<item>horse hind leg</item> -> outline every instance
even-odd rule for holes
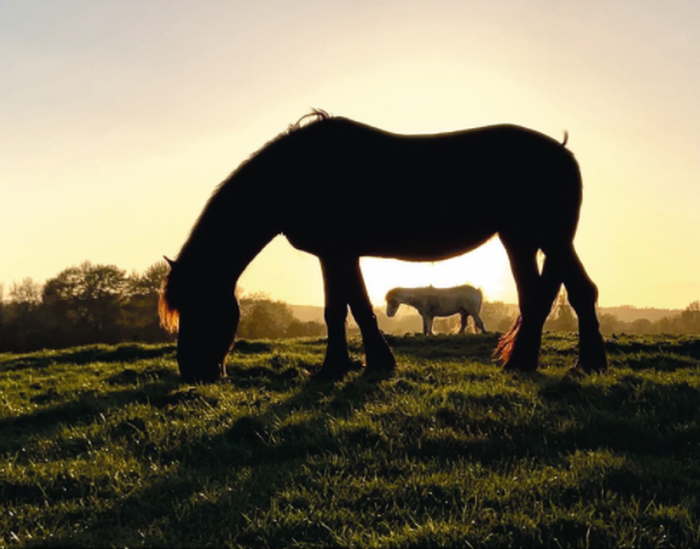
[[[607,360],[603,338],[599,328],[599,324],[596,311],[596,306],[598,295],[598,289],[586,272],[572,244],[571,245],[560,252],[562,264],[563,281],[566,288],[569,301],[577,315],[579,324],[579,360],[576,366],[588,372],[593,371],[601,371],[607,368]]]
[[[474,321],[475,327],[479,329],[482,333],[487,333],[487,331],[484,323],[482,319],[479,314],[473,314],[472,317]]]
[[[463,309],[461,309],[459,315],[460,313],[460,322],[459,335],[464,335],[466,331],[468,320],[469,314]]]
[[[518,292],[520,310],[520,314],[509,331],[502,337],[497,346],[495,352],[504,362],[504,370],[536,371],[539,355],[543,326],[561,284],[561,278],[556,265],[546,258],[541,275],[538,271],[536,259],[537,248],[531,247],[525,248],[506,244],[506,249],[508,253]]]

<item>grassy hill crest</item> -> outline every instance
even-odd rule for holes
[[[358,370],[339,383],[313,383],[304,374],[322,361],[325,339],[240,340],[229,361],[229,380],[213,385],[184,385],[177,376],[173,345],[100,345],[34,353],[0,354],[0,546],[346,546],[351,547],[502,546],[697,546],[700,542],[700,338],[688,336],[621,336],[608,340],[611,368],[605,373],[586,376],[569,371],[577,356],[575,335],[545,333],[541,371],[530,375],[505,374],[490,359],[497,335],[388,337],[400,363],[397,373],[384,379],[369,379]],[[360,340],[351,340],[352,353],[361,358]]]

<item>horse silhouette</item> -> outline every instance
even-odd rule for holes
[[[518,291],[520,314],[512,328],[502,337],[496,350],[507,369],[534,370],[537,366],[543,325],[562,282],[579,320],[579,365],[588,371],[606,367],[606,357],[595,309],[597,289],[586,273],[573,246],[582,198],[582,182],[577,162],[563,144],[535,131],[512,125],[500,125],[433,135],[399,135],[317,110],[305,116],[250,157],[217,187],[194,225],[164,281],[159,306],[162,325],[177,333],[177,361],[184,381],[212,381],[225,375],[225,359],[232,346],[241,313],[234,292],[238,278],[256,255],[278,234],[283,234],[294,247],[318,256],[324,279],[325,315],[328,333],[326,354],[317,377],[338,378],[351,368],[346,339],[345,323],[349,306],[362,334],[367,371],[386,372],[396,368],[395,358],[379,330],[360,269],[361,255],[416,261],[435,261],[457,256],[478,247],[497,233],[507,251]],[[375,212],[420,211],[423,223],[402,226]],[[539,249],[546,256],[540,273],[536,262]]]
[[[449,288],[422,287],[418,288],[393,288],[386,295],[387,306],[386,313],[388,317],[394,317],[401,304],[406,304],[416,309],[422,317],[423,323],[423,334],[428,335],[433,335],[433,322],[435,317],[445,317],[460,314],[461,319],[459,333],[464,335],[469,316],[473,317],[475,325],[482,333],[486,333],[486,328],[480,316],[483,297],[481,290],[468,285],[463,285]]]

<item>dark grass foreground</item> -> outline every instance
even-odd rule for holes
[[[619,337],[608,342],[611,367],[605,374],[584,376],[568,372],[576,357],[575,336],[545,335],[541,372],[529,375],[504,374],[489,359],[497,339],[491,335],[389,338],[400,362],[398,373],[385,379],[366,379],[360,371],[335,384],[308,381],[303,371],[322,362],[325,340],[241,341],[229,362],[230,380],[216,385],[190,386],[179,383],[172,346],[95,346],[21,355],[0,355],[0,546],[210,546],[501,547],[699,546],[700,537],[700,339],[679,336]]]

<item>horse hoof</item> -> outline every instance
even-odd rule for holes
[[[327,369],[323,369],[313,372],[306,371],[307,375],[311,381],[321,382],[330,381],[337,381],[343,378],[347,371],[342,371]]]
[[[507,372],[535,372],[537,369],[537,363],[527,362],[515,360],[511,359],[503,365],[502,369]]]
[[[374,381],[385,379],[391,377],[394,373],[396,369],[394,368],[378,368],[368,368],[364,371],[363,376],[366,379]]]
[[[317,371],[313,373],[307,371],[307,375],[314,381],[337,381],[345,377],[353,367],[353,363],[349,363],[341,367],[335,366],[324,365]]]
[[[395,360],[394,361],[393,357],[389,360],[368,362],[366,369],[366,373],[386,374],[391,373],[395,371],[397,367]]]
[[[368,361],[364,376],[370,376],[374,378],[386,377],[394,373],[397,368],[396,362],[392,354],[389,357],[381,360]]]
[[[181,375],[181,382],[185,384],[193,385],[208,384],[212,384],[227,381],[230,379],[225,375],[218,374],[220,375],[209,376],[193,375]]]
[[[607,370],[608,365],[606,360],[600,361],[581,361],[579,358],[576,363],[572,368],[573,371],[582,372],[587,374],[594,373],[599,373]]]

